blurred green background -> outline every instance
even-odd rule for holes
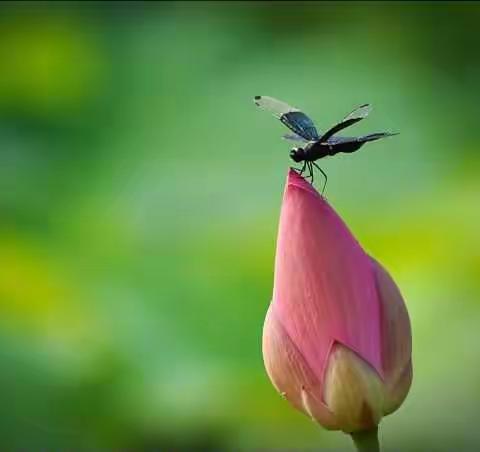
[[[397,137],[367,145],[359,152],[323,162],[329,177],[326,195],[366,249],[390,269],[405,296],[412,320],[414,339],[414,383],[403,408],[380,424],[385,451],[440,451],[480,449],[480,379],[480,158],[478,133],[480,62],[480,3],[136,3],[3,3],[0,7],[0,434],[2,450],[353,450],[346,434],[325,432],[279,398],[265,375],[261,353],[261,329],[271,294],[277,222],[289,158],[289,144],[280,139],[284,126],[253,106],[252,97],[258,94],[275,96],[307,111],[323,131],[359,104],[370,101],[376,110],[354,132],[400,131]]]

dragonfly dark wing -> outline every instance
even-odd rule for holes
[[[375,133],[363,136],[357,138],[357,140],[361,142],[365,142],[374,141],[379,139],[388,137],[396,135],[398,135],[398,133],[384,132],[380,132],[382,133]]]
[[[363,136],[357,137],[349,137],[333,136],[328,139],[328,144],[337,145],[337,144],[352,143],[357,142],[364,143],[396,135],[399,133],[383,132],[380,133],[375,133]]]
[[[387,137],[397,135],[397,133],[381,132],[383,133],[375,133],[363,136],[357,137],[332,137],[328,140],[328,144],[332,146],[334,152],[331,155],[341,152],[345,153],[349,153],[354,152],[362,147],[365,143]]]
[[[303,138],[308,141],[315,141],[319,139],[319,135],[312,120],[305,114],[296,108],[274,98],[267,96],[255,96],[254,103],[261,108],[270,112],[291,130]]]
[[[291,130],[308,141],[316,141],[319,139],[319,135],[311,119],[306,115],[302,112],[298,111],[299,112],[291,112],[284,115],[280,118],[281,122],[283,123]]]
[[[371,106],[368,104],[364,104],[354,110],[350,113],[339,123],[334,126],[325,133],[321,138],[321,142],[326,142],[335,134],[341,130],[354,124],[365,118],[369,114],[371,110]]]

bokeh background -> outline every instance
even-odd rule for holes
[[[367,145],[359,153],[331,158],[322,167],[330,174],[326,195],[366,249],[391,270],[407,301],[414,333],[414,384],[402,409],[382,422],[381,437],[386,451],[425,451],[478,450],[480,446],[480,240],[480,151],[479,147],[480,3],[413,3],[349,2],[316,3],[5,3],[0,6],[0,434],[2,450],[211,450],[353,450],[347,435],[323,431],[279,397],[265,375],[261,353],[261,329],[271,293],[277,225],[290,145],[279,138],[285,131],[278,121],[253,107],[252,96],[260,94],[281,98],[309,113],[323,130],[361,103],[370,102],[376,107],[370,117],[354,128],[358,133],[388,130],[402,132],[397,137]]]

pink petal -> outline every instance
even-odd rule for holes
[[[342,345],[336,343],[329,357],[324,386],[324,400],[328,407],[332,411],[341,430],[348,433],[358,431],[371,429],[378,424],[383,415],[384,401],[384,385],[377,372],[355,353]]]
[[[323,402],[323,388],[319,380],[312,370],[300,351],[294,344],[272,311],[271,305],[266,316],[263,332],[263,342],[262,347],[265,367],[270,378],[277,391],[297,409],[313,419],[328,429],[339,429],[335,418]]]
[[[294,171],[290,170],[284,195],[279,228],[275,266],[274,291],[271,311],[291,341],[293,347],[298,350],[321,385],[330,351],[334,343],[338,342],[354,351],[375,369],[378,374],[383,377],[381,348],[382,344],[379,302],[372,263],[341,219],[313,187]]]
[[[396,410],[404,400],[409,390],[412,379],[412,364],[411,359],[412,345],[410,319],[403,299],[397,286],[389,274],[378,262],[371,258],[375,272],[376,284],[380,302],[381,314],[382,358],[382,366],[384,373],[385,394],[384,413],[388,414]]]

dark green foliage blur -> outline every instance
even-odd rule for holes
[[[322,165],[329,177],[326,195],[366,249],[388,268],[404,293],[412,320],[414,340],[414,384],[402,409],[381,423],[381,439],[387,451],[479,450],[480,382],[480,147],[479,142],[480,4],[475,2],[189,3],[3,2],[0,8],[0,448],[4,450],[108,450],[157,451],[188,450],[352,450],[347,436],[322,430],[280,398],[265,375],[261,353],[261,329],[271,294],[277,222],[289,158],[289,144],[279,138],[285,131],[278,121],[253,107],[253,95],[274,95],[308,112],[322,131],[362,102],[371,102],[375,109],[369,118],[354,128],[356,132],[399,131],[399,136],[367,145],[359,153],[331,158]]]

